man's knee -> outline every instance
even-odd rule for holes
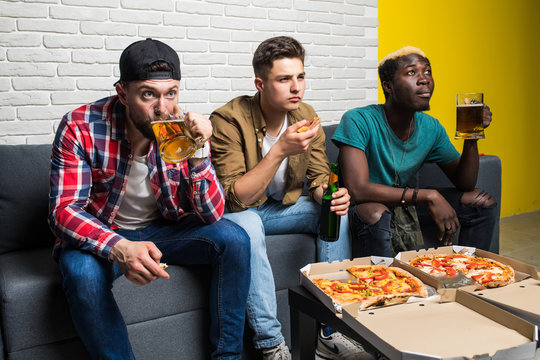
[[[252,248],[256,248],[261,246],[264,247],[265,236],[264,227],[262,220],[256,212],[248,210],[243,211],[235,213],[225,213],[224,218],[234,223],[243,229],[247,234],[250,240],[251,246]]]
[[[361,221],[369,225],[373,225],[380,221],[384,213],[389,211],[388,207],[380,203],[365,203],[357,205],[355,210],[357,214]]]
[[[66,252],[62,252],[59,259],[59,266],[63,282],[63,286],[66,291],[74,291],[78,293],[85,291],[92,293],[101,290],[110,288],[113,280],[112,267],[93,255],[84,253],[78,250],[71,250]],[[109,274],[107,267],[111,268]]]
[[[496,200],[487,192],[480,189],[476,189],[472,191],[464,193],[461,199],[462,204],[467,205],[478,207],[488,208],[495,207],[497,204]]]
[[[250,237],[244,228],[233,221],[225,218],[216,223],[221,227],[216,228],[216,234],[220,238],[219,242],[228,249],[230,253],[236,253],[241,256],[249,254],[250,250]]]

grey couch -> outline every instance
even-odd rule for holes
[[[90,358],[74,329],[60,283],[59,271],[51,256],[53,237],[46,222],[48,201],[48,173],[50,145],[0,145],[0,359],[85,359]],[[170,266],[167,270],[171,276],[171,280],[159,280],[143,287],[136,286],[122,277],[115,282],[113,290],[127,324],[136,357],[140,359],[203,359],[208,357],[208,320],[207,307],[209,270],[204,266]],[[278,305],[278,316],[288,343],[290,344],[289,315],[287,289],[298,284],[298,269],[316,260],[315,236],[306,234],[267,236],[267,251],[274,272]],[[500,199],[501,166],[496,156],[484,156],[481,161],[479,185]],[[428,166],[421,171],[418,180],[423,184],[442,177],[438,168]],[[246,329],[245,358],[258,358],[250,343],[250,331]],[[327,138],[329,160],[336,160],[337,148]],[[325,126],[325,133],[332,135],[336,126]],[[494,250],[498,250],[498,223],[496,232]]]

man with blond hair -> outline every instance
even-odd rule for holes
[[[411,234],[420,230],[415,211],[415,206],[424,206],[437,226],[439,245],[451,245],[459,227],[460,233],[456,244],[489,250],[496,217],[496,202],[487,192],[475,188],[479,165],[477,139],[465,139],[461,155],[451,143],[445,130],[438,120],[423,112],[428,110],[434,87],[430,61],[419,48],[405,47],[387,56],[380,62],[378,70],[386,101],[382,104],[356,108],[345,112],[332,140],[340,147],[339,158],[344,184],[349,189],[354,206],[349,211],[354,256],[391,256],[399,251],[422,246],[421,239],[412,238]],[[412,176],[427,162],[436,163],[456,187],[445,189],[411,188],[407,186]],[[483,126],[488,127],[491,121],[490,107],[483,106]]]

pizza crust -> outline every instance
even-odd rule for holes
[[[306,122],[306,124],[298,129],[297,130],[298,133],[304,132],[308,130],[312,129],[317,125],[319,124],[321,119],[318,116]]]

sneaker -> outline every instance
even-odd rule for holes
[[[334,332],[328,336],[325,336],[322,328],[319,333],[315,355],[315,360],[332,360],[336,359],[343,360],[376,360],[376,357],[372,354],[366,351],[360,343],[338,332]]]
[[[279,344],[275,346],[270,348],[266,348],[262,350],[262,356],[263,360],[290,360],[292,359],[291,354],[288,347],[287,346],[284,341]]]

